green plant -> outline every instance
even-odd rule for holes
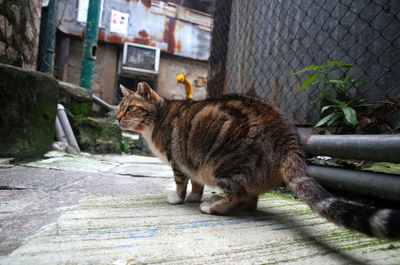
[[[325,65],[315,66],[311,65],[299,71],[291,74],[292,76],[306,72],[316,72],[301,84],[301,91],[303,91],[311,85],[317,85],[319,88],[319,96],[311,102],[316,103],[320,102],[324,104],[321,109],[321,114],[330,109],[332,112],[321,119],[317,123],[314,127],[318,127],[327,124],[328,126],[332,125],[335,121],[342,121],[347,125],[354,127],[358,124],[356,109],[373,105],[364,103],[366,100],[362,97],[354,97],[348,90],[361,81],[350,78],[354,65],[337,61],[333,61]],[[341,72],[343,73],[343,79],[335,79],[331,78],[332,75],[336,75]],[[324,103],[329,102],[328,105]]]
[[[129,154],[133,152],[135,147],[135,141],[131,140],[122,139],[122,153],[125,154]]]

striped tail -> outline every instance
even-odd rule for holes
[[[282,164],[281,169],[285,182],[289,185],[290,189],[300,197],[300,199],[307,203],[313,211],[336,224],[374,237],[396,239],[400,239],[400,210],[384,209],[369,208],[368,206],[354,202],[348,201],[335,197],[328,192],[313,179],[306,174],[306,166],[301,154],[292,151],[286,158]]]

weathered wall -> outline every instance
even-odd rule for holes
[[[116,80],[118,53],[118,49],[115,45],[107,44],[103,43],[97,55],[93,87],[93,91],[96,92],[96,90],[101,93],[101,97],[110,104],[114,104],[115,89],[116,85]]]
[[[194,91],[193,95],[195,100],[200,100],[205,98],[207,94],[206,89],[206,81],[208,70],[208,63],[206,62],[162,53],[160,60],[159,74],[156,78],[156,86],[154,87],[159,93],[167,98],[181,99],[185,99],[185,89],[183,85],[176,83],[176,75],[186,73],[188,78],[192,84]],[[95,67],[95,73],[93,79],[93,92],[112,105],[116,103],[115,97],[116,82],[118,71],[118,52],[123,48],[114,45],[101,42],[99,45]],[[66,82],[79,85],[80,79],[83,46],[83,42],[79,39],[70,37],[70,50],[69,52],[67,77]]]
[[[122,45],[126,42],[131,42],[156,47],[167,53],[201,60],[208,60],[210,47],[212,19],[210,15],[166,3],[171,1],[134,1],[108,0],[103,2],[103,6],[99,30],[99,41]],[[85,28],[85,23],[78,22],[77,19],[79,0],[59,0],[58,9],[58,29],[68,35],[73,36],[80,37],[84,36]],[[112,31],[110,26],[112,9],[121,12],[128,14],[128,26],[126,34]],[[175,2],[182,2],[179,0]]]
[[[40,23],[41,5],[41,0],[16,0],[12,1],[6,0],[0,0],[0,63],[4,63],[29,69],[36,69],[36,63],[38,44]]]
[[[98,95],[110,104],[114,104],[115,87],[117,68],[118,48],[112,44],[99,43],[95,68],[95,72],[93,78],[93,92]],[[70,40],[70,49],[68,61],[67,82],[74,84],[79,85],[80,81],[83,47],[83,43],[80,39],[72,38]]]
[[[39,72],[23,70],[23,69],[6,65],[0,64],[0,108],[2,111],[0,113],[0,157],[31,158],[39,157],[49,150],[55,138],[55,119],[57,111],[57,104],[59,93],[59,86],[57,80],[47,75]]]
[[[176,76],[179,74],[186,74],[194,89],[193,99],[198,100],[206,98],[206,90],[205,85],[207,76],[208,70],[208,63],[202,61],[198,61],[176,56],[166,54],[162,54],[160,60],[159,74],[157,78],[157,85],[156,90],[164,97],[172,99],[184,99],[186,96],[184,86],[176,83]]]
[[[182,85],[177,85],[175,79],[177,74],[188,73],[188,77],[195,89],[194,97],[198,99],[204,98],[206,95],[204,82],[207,75],[207,62],[209,55],[212,17],[207,14],[179,6],[180,0],[166,1],[130,1],[108,0],[103,2],[99,28],[99,46],[93,83],[93,93],[99,95],[110,104],[115,103],[115,91],[117,87],[119,52],[122,56],[122,47],[125,42],[131,42],[160,48],[163,53],[160,66],[160,74],[156,77],[155,88],[168,97],[185,98],[185,90]],[[85,22],[78,22],[79,6],[79,0],[59,0],[58,11],[58,22],[57,26],[59,35],[70,37],[70,41],[63,44],[69,45],[69,59],[63,54],[55,58],[60,60],[58,78],[74,84],[79,84],[83,43],[82,41],[85,31]],[[127,13],[127,33],[115,31],[111,29],[112,22],[111,18],[112,10]],[[138,78],[131,77],[134,82],[138,82]]]

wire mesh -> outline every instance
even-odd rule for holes
[[[226,7],[216,6],[214,14],[214,24],[208,88],[210,96],[216,96],[223,93],[239,93],[262,98],[276,105],[298,125],[311,125],[320,119],[320,107],[311,102],[319,94],[315,87],[300,92],[301,83],[308,78],[310,74],[292,76],[291,73],[310,65],[324,65],[331,61],[347,62],[355,65],[352,76],[362,81],[350,92],[363,97],[372,103],[384,101],[397,100],[400,93],[400,0],[376,1],[354,0],[325,1],[319,0],[287,1],[283,0],[269,1],[235,1],[224,0]]]
[[[209,61],[209,69],[207,87],[209,97],[216,97],[221,95],[223,91],[226,69],[227,44],[228,42],[230,22],[231,10],[231,0],[220,0],[215,2],[214,7],[212,39],[210,56]]]

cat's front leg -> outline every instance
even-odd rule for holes
[[[168,203],[173,204],[179,204],[184,202],[186,195],[187,189],[188,179],[176,166],[172,165],[172,167],[174,174],[174,178],[176,185],[176,191],[168,196]]]
[[[192,190],[190,194],[187,196],[186,201],[189,202],[200,202],[202,198],[204,187],[204,185],[196,182],[191,179]]]

